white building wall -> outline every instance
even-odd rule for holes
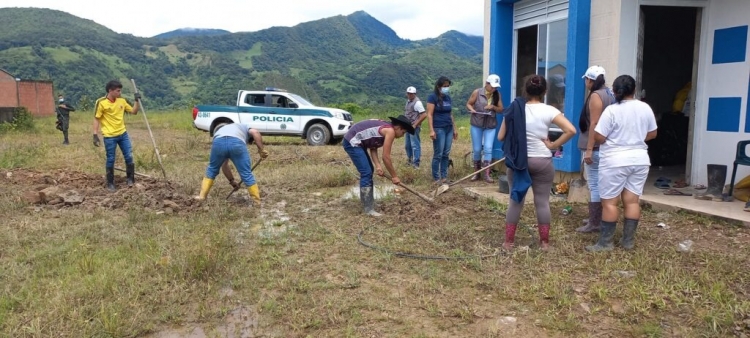
[[[496,0],[484,0],[484,34],[483,38],[484,42],[483,55],[483,74],[489,74],[490,53],[491,29],[491,9],[492,3]]]
[[[590,42],[589,51],[589,65],[598,65],[604,67],[606,71],[605,78],[608,84],[618,75],[618,57],[620,30],[620,4],[621,0],[596,0],[591,2]],[[584,74],[575,74],[579,77]]]
[[[703,183],[707,180],[706,164],[721,164],[728,165],[727,184],[730,179],[737,141],[750,140],[750,133],[745,133],[745,124],[748,117],[748,88],[750,80],[750,48],[746,48],[745,62],[738,62],[718,64],[712,64],[715,30],[720,29],[750,25],[750,1],[720,0],[710,0],[706,9],[703,38],[701,47],[700,66],[695,106],[695,132],[692,182],[697,183]],[[740,114],[738,132],[726,132],[708,131],[709,105],[710,98],[722,98],[725,97],[741,97]],[[750,174],[750,167],[740,166],[737,173],[737,181]]]

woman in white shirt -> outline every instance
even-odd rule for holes
[[[599,187],[603,210],[600,235],[596,244],[586,247],[586,250],[594,252],[612,250],[614,234],[618,217],[617,203],[621,198],[624,208],[624,227],[620,245],[627,250],[633,249],[635,232],[641,215],[639,201],[649,172],[650,162],[646,142],[657,137],[657,127],[653,111],[647,103],[634,99],[636,80],[628,75],[620,75],[613,83],[616,103],[608,106],[602,114],[594,130],[596,142],[600,144]]]
[[[547,87],[546,79],[539,75],[532,75],[526,81],[524,86],[527,99],[517,98],[506,112],[497,139],[505,142],[504,147],[508,168],[507,175],[511,191],[511,197],[506,215],[506,234],[503,246],[506,250],[512,249],[517,225],[520,218],[524,203],[525,194],[530,186],[533,191],[541,249],[547,251],[549,244],[549,234],[551,217],[549,198],[555,172],[552,162],[552,150],[557,149],[573,137],[576,133],[576,129],[557,108],[543,103]],[[548,139],[549,128],[553,122],[563,130],[563,135],[553,142]]]

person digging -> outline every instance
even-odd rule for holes
[[[395,118],[390,116],[391,123],[375,119],[365,120],[354,124],[344,136],[343,146],[359,173],[360,177],[360,198],[365,214],[376,217],[381,216],[374,208],[373,172],[380,176],[386,176],[378,158],[378,148],[383,148],[382,161],[391,176],[391,180],[394,185],[400,185],[401,182],[392,163],[391,152],[394,140],[402,137],[407,133],[414,135],[415,130],[410,120],[404,114]]]
[[[195,199],[201,201],[205,200],[214,182],[215,177],[219,174],[219,169],[226,176],[233,188],[238,188],[241,183],[235,182],[228,164],[229,160],[234,164],[242,181],[246,185],[249,194],[256,206],[260,206],[261,201],[260,192],[254,176],[251,170],[251,159],[246,144],[255,143],[261,158],[264,159],[269,156],[269,152],[265,150],[260,132],[251,128],[247,124],[233,123],[219,128],[214,133],[208,165],[201,186],[201,191]]]

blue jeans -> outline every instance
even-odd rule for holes
[[[432,176],[435,181],[443,178],[447,178],[447,173],[449,162],[449,158],[453,140],[453,126],[441,128],[434,128],[436,136],[436,138],[433,142]]]
[[[584,164],[584,168],[588,185],[590,192],[590,202],[601,202],[601,200],[598,183],[599,175],[599,165],[600,159],[598,150],[592,152],[592,165]],[[585,155],[585,151],[582,151],[582,159]]]
[[[106,153],[106,167],[110,168],[114,167],[117,147],[119,146],[120,150],[123,155],[125,163],[128,164],[133,164],[132,150],[132,146],[127,132],[125,132],[119,136],[111,137],[103,137],[104,144]]]
[[[474,126],[471,126],[470,130],[472,143],[473,157],[474,161],[484,160],[487,161],[491,161],[495,136],[495,128],[486,129]]]
[[[210,179],[216,179],[225,160],[230,159],[236,168],[242,181],[247,186],[253,186],[256,182],[251,170],[251,160],[247,148],[246,143],[238,138],[227,136],[213,139],[209,160],[209,164],[204,175]]]
[[[345,150],[360,174],[360,187],[373,187],[373,177],[374,169],[367,149],[360,147],[353,147],[345,138],[342,143]]]
[[[421,151],[420,134],[421,127],[415,128],[414,136],[407,133],[405,135],[405,148],[406,154],[408,159],[412,160],[410,164],[412,164],[418,167],[420,163]]]

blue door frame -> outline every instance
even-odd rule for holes
[[[578,125],[580,112],[584,104],[585,86],[584,82],[580,77],[588,67],[591,0],[569,0],[568,19],[567,60],[566,83],[564,107],[564,115],[574,126]],[[490,73],[498,74],[501,78],[501,92],[503,99],[503,105],[507,107],[514,98],[511,95],[511,82],[513,59],[513,5],[520,0],[493,0],[491,8],[489,64]],[[556,170],[564,172],[579,172],[581,168],[581,155],[577,148],[578,134],[563,146],[564,152],[562,158],[552,158]],[[493,152],[493,158],[502,158],[502,142],[495,141]],[[502,122],[502,116],[498,116],[498,121]]]

